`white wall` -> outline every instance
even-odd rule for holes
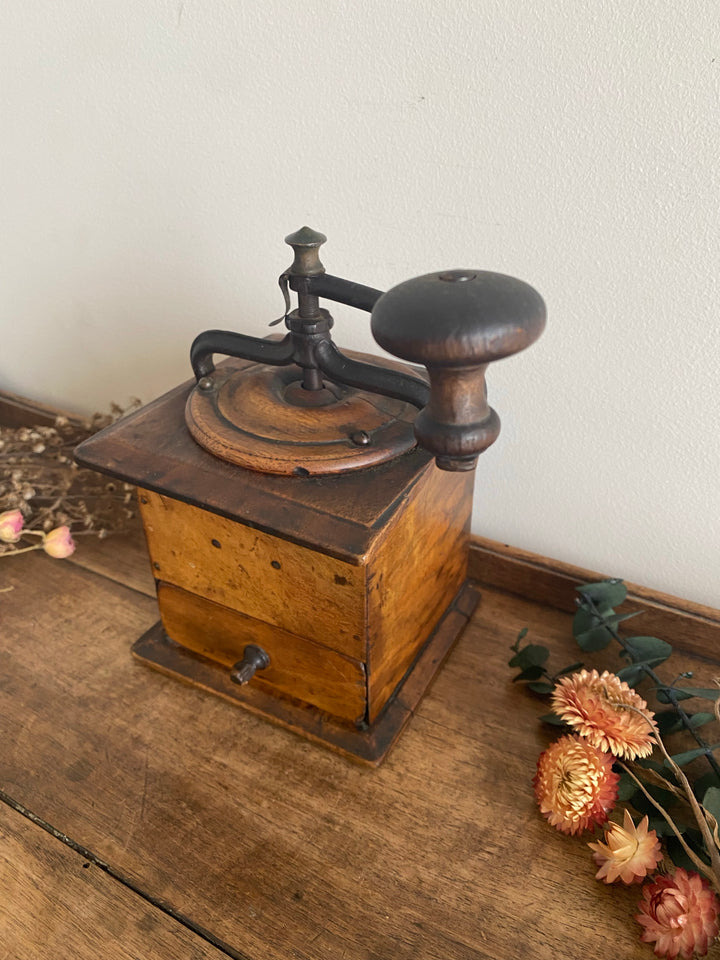
[[[482,457],[477,476],[475,530],[487,536],[718,606],[720,347],[718,300],[720,13],[716,0],[534,0],[322,0],[3,0],[0,32],[0,387],[86,412],[138,394],[147,401],[188,375],[187,347],[197,331],[218,325],[262,335],[281,309],[275,278],[290,262],[282,237],[305,223],[329,235],[323,258],[330,271],[383,288],[432,269],[471,266],[514,274],[534,284],[547,300],[550,320],[545,336],[531,351],[490,368],[489,393],[505,425],[498,443]],[[364,314],[336,309],[338,343],[372,349]]]

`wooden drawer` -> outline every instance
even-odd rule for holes
[[[363,664],[308,640],[163,582],[158,585],[158,599],[164,628],[168,636],[177,643],[228,667],[241,660],[246,644],[258,644],[269,655],[270,665],[255,675],[249,684],[310,704],[338,718],[353,722],[365,718],[367,693],[365,669]]]
[[[150,553],[156,578],[275,626],[295,635],[304,637],[358,660],[366,661],[365,594],[365,569],[232,521],[211,512],[147,490],[140,490],[139,500]]]

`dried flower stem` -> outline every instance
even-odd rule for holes
[[[8,551],[4,553],[0,554],[0,558],[7,557],[15,556],[40,549],[43,549],[43,544],[41,543],[30,546],[18,549]]]
[[[652,730],[658,745],[668,765],[679,781],[685,794],[703,838],[705,848],[711,862],[711,869],[703,864],[702,871],[711,881],[717,892],[720,893],[720,852],[713,838],[704,812],[696,797],[688,780],[682,770],[667,751],[655,721],[644,712],[631,705],[616,703],[616,707],[632,710],[640,714],[646,721]],[[655,799],[650,796],[643,786],[639,784],[646,795],[659,810],[681,841],[683,847],[696,865],[702,862],[689,850],[685,842],[681,837],[669,815]],[[640,783],[629,769],[628,772],[635,782]],[[623,763],[623,768],[627,769]]]
[[[682,846],[685,852],[695,865],[712,883],[715,888],[720,892],[719,882],[712,871],[694,852],[687,844],[678,828],[669,814],[665,809],[650,793],[642,782],[624,762],[618,760],[617,762],[621,767],[632,779],[655,808],[659,811],[670,827]]]

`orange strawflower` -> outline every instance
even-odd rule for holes
[[[536,795],[541,812],[554,827],[567,834],[575,834],[594,825],[604,823],[617,798],[618,775],[612,771],[612,758],[576,735],[566,735],[551,745],[539,757],[536,774],[533,781]]]
[[[661,847],[654,830],[648,831],[648,819],[646,815],[636,828],[627,808],[624,812],[624,825],[611,823],[605,833],[605,842],[600,841],[587,844],[593,852],[593,857],[599,868],[595,878],[609,884],[619,880],[626,884],[640,883],[645,876],[653,871],[662,857]]]
[[[614,674],[604,671],[600,676],[596,670],[588,671],[584,669],[568,677],[563,677],[556,685],[552,701],[555,712],[593,745],[618,757],[633,759],[650,755],[652,751],[654,742],[650,725],[636,710],[643,711],[650,719],[655,715],[647,709],[647,704],[636,692]],[[626,705],[635,709],[625,709]]]
[[[679,957],[683,960],[690,960],[694,956],[705,956],[711,943],[719,933],[718,913],[720,902],[706,880],[696,873],[678,868],[674,875],[660,875],[651,883],[645,885],[636,918],[643,928],[641,941],[655,944],[654,951],[657,956],[674,960]]]

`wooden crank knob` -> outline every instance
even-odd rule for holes
[[[415,435],[420,446],[434,454],[438,467],[448,470],[470,470],[475,467],[478,455],[494,442],[500,430],[500,419],[487,402],[485,375],[487,364],[523,350],[539,337],[545,325],[546,311],[544,302],[535,289],[523,281],[501,274],[477,270],[449,270],[425,275],[399,284],[380,296],[372,311],[371,329],[377,343],[394,356],[426,366],[430,381],[430,400],[415,419]]]

